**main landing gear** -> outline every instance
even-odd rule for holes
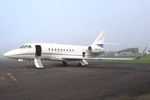
[[[68,66],[68,63],[65,61],[63,61],[62,64],[64,66]]]
[[[78,65],[82,67],[88,66],[88,63],[86,59],[85,58],[86,53],[84,52],[82,52],[82,56],[83,56],[82,60],[80,61]]]
[[[27,66],[25,67],[30,68],[31,68],[31,60],[28,60],[27,62]]]
[[[78,66],[83,67],[89,66],[88,65],[88,63],[86,59],[85,58],[86,52],[82,52],[82,59],[80,59],[80,63],[79,61]],[[69,65],[68,64],[66,61],[62,61],[62,65],[65,66]]]

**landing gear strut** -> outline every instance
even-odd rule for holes
[[[28,65],[27,63],[27,68],[30,68],[31,67],[30,62],[31,64],[31,60],[29,60],[27,61]]]

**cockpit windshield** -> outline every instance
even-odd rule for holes
[[[31,48],[31,45],[24,45],[19,48]]]

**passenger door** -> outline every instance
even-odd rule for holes
[[[35,56],[41,56],[42,54],[42,50],[41,45],[35,45]]]

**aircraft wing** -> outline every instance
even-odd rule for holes
[[[63,60],[83,60],[81,59],[90,60],[126,60],[126,61],[128,60],[132,60],[139,59],[144,56],[145,53],[147,49],[147,47],[142,51],[143,52],[136,57],[128,58],[117,58],[109,57],[111,58],[107,57],[103,57],[93,58],[84,58],[78,57],[80,58],[63,58]]]
[[[137,58],[135,58],[89,58],[86,60],[133,60]]]
[[[83,60],[81,59],[90,60],[134,60],[138,58],[110,58],[100,57],[98,58],[63,58],[63,60],[69,60],[67,61],[71,60],[70,61]]]

